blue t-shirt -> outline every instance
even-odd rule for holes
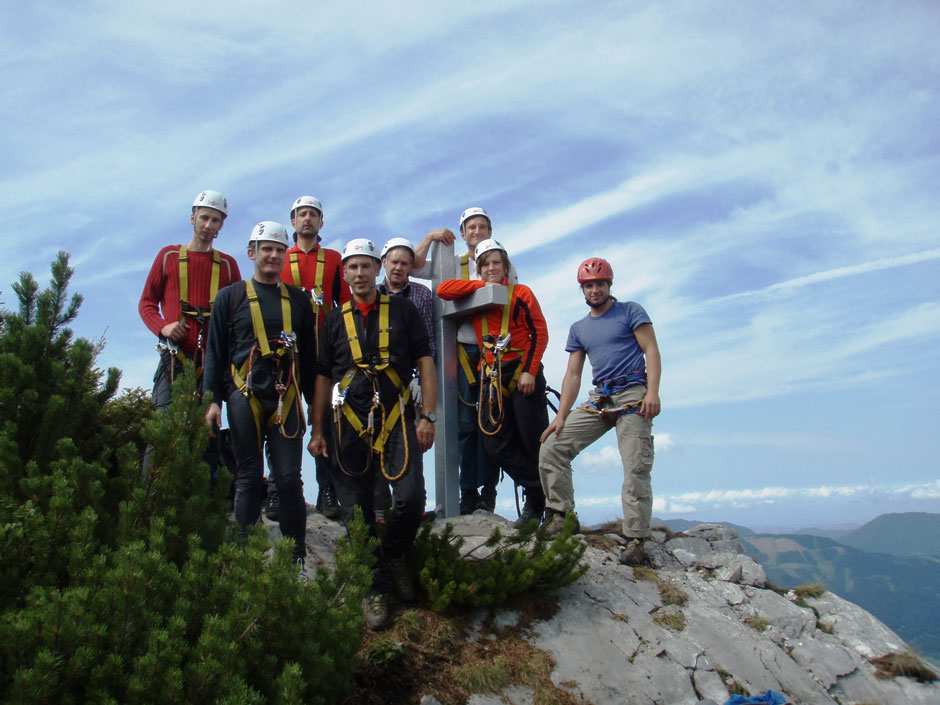
[[[647,312],[638,303],[614,301],[612,306],[601,316],[593,317],[589,314],[571,325],[565,349],[568,352],[585,351],[592,367],[594,386],[600,386],[605,380],[611,380],[637,372],[645,373],[645,358],[633,332],[640,325],[651,322]],[[645,383],[642,379],[632,384]]]

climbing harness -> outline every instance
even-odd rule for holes
[[[599,395],[595,403],[589,399],[583,404],[579,408],[590,413],[598,415],[607,427],[612,429],[616,424],[616,418],[625,415],[638,413],[642,404],[642,400],[631,401],[619,406],[604,406],[608,404],[613,404],[612,395],[634,384],[647,382],[645,371],[634,371],[625,375],[603,381],[593,390]]]
[[[212,249],[212,265],[210,281],[209,306],[205,308],[193,306],[189,302],[188,279],[188,271],[189,253],[186,245],[181,245],[178,252],[180,308],[180,322],[185,323],[189,318],[198,328],[198,341],[193,357],[197,380],[201,377],[203,369],[203,361],[206,338],[206,330],[214,301],[219,289],[221,258],[219,251]],[[166,341],[166,350],[182,364],[186,358],[184,353],[170,341]],[[173,383],[175,365],[170,364],[170,382]],[[160,343],[158,343],[158,349],[163,354]]]
[[[203,360],[206,338],[205,333],[214,300],[218,291],[221,262],[220,252],[211,249],[213,259],[211,274],[209,308],[194,307],[189,303],[188,280],[188,266],[189,256],[187,246],[181,245],[178,252],[178,274],[180,301],[180,312],[179,323],[185,323],[189,318],[197,325],[199,333],[196,349],[193,355],[197,383],[202,374]],[[173,340],[160,336],[156,346],[170,384],[174,383],[178,362],[182,368],[188,357]],[[196,392],[200,397],[202,392]]]
[[[502,383],[502,373],[503,357],[506,352],[521,353],[521,349],[510,348],[509,322],[513,299],[514,285],[510,284],[508,288],[508,303],[503,307],[500,333],[495,337],[489,333],[489,315],[484,313],[481,322],[481,332],[482,346],[479,370],[480,388],[480,400],[478,406],[478,425],[481,432],[489,436],[496,435],[501,429],[505,417],[504,398],[509,399],[516,389],[522,370],[521,358],[507,386]],[[487,350],[493,358],[492,365],[487,359]],[[487,430],[484,416],[493,430]],[[486,399],[486,411],[484,415],[484,395]]]
[[[379,294],[377,300],[379,320],[378,325],[378,351],[368,356],[363,353],[353,312],[355,304],[351,300],[343,306],[342,313],[353,363],[341,379],[334,387],[332,399],[337,462],[343,473],[350,477],[358,477],[368,472],[372,465],[373,452],[379,455],[381,473],[389,481],[397,481],[408,468],[409,454],[405,417],[405,409],[411,398],[410,388],[404,387],[397,372],[390,364],[396,360],[390,353],[390,296]],[[359,472],[350,472],[341,460],[341,417],[345,419],[369,448],[365,465]],[[355,411],[345,402],[350,385],[358,374],[363,374],[370,380],[372,388],[372,399],[365,425]],[[385,446],[395,426],[400,421],[404,453],[403,465],[396,474],[389,473],[385,466]],[[380,396],[380,381],[383,374],[389,379],[398,391],[398,403],[387,412]],[[376,413],[382,421],[377,424]],[[367,322],[363,319],[363,332]]]
[[[237,388],[248,400],[254,417],[259,450],[262,445],[262,422],[268,428],[277,425],[284,438],[293,439],[305,431],[306,425],[303,417],[297,367],[297,338],[292,328],[289,292],[283,283],[279,284],[282,318],[282,330],[278,337],[268,340],[259,301],[252,280],[246,280],[245,285],[252,321],[255,343],[239,369],[231,364],[232,378]],[[252,392],[251,385],[253,367],[257,359],[269,359],[277,371],[275,386],[278,396],[277,409],[265,420],[262,404]],[[297,424],[292,434],[287,432],[284,422],[292,407],[297,411]]]
[[[321,311],[324,307],[323,281],[325,266],[325,254],[323,248],[318,247],[316,253],[316,271],[313,288],[309,290],[305,289],[302,284],[299,263],[299,253],[295,251],[289,254],[289,260],[292,277],[293,285],[306,291],[310,294],[314,317],[315,344],[319,350],[319,331]]]

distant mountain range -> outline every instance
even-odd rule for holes
[[[911,512],[881,515],[857,529],[837,538],[840,543],[868,552],[898,555],[925,555],[940,556],[940,514]]]
[[[920,513],[882,515],[837,540],[806,534],[756,534],[749,529],[724,522],[718,522],[736,530],[746,551],[763,565],[770,581],[781,589],[817,582],[825,584],[830,590],[868,610],[929,658],[940,661],[940,515]],[[654,520],[653,524],[664,524],[674,531],[682,531],[701,522],[682,520]]]

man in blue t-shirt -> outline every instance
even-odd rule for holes
[[[652,505],[651,472],[653,461],[652,419],[660,413],[659,387],[661,374],[661,358],[652,324],[645,310],[638,303],[617,301],[610,293],[613,276],[611,265],[601,258],[590,258],[579,265],[578,281],[590,310],[589,314],[571,326],[566,346],[570,355],[562,387],[558,413],[541,437],[539,470],[546,501],[544,525],[550,534],[559,533],[564,522],[564,513],[575,507],[571,460],[610,429],[615,427],[624,473],[622,489],[623,533],[628,542],[621,555],[621,562],[637,566],[647,561],[642,542],[648,536]],[[579,392],[585,358],[590,360],[594,387],[586,403],[571,410]]]

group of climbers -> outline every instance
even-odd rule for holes
[[[206,417],[210,436],[218,437],[224,404],[236,459],[234,516],[242,534],[261,517],[265,453],[270,477],[268,516],[276,517],[283,535],[295,540],[294,557],[304,575],[306,511],[301,474],[303,441],[308,420],[312,429],[307,447],[316,460],[317,507],[326,517],[348,519],[359,506],[373,536],[378,520],[385,523],[365,612],[370,629],[387,626],[389,593],[406,602],[415,596],[403,559],[416,535],[426,502],[422,455],[434,444],[437,394],[432,292],[409,277],[429,278],[431,244],[453,244],[457,238],[447,227],[432,231],[416,246],[404,238],[391,238],[380,251],[370,239],[353,239],[339,252],[322,247],[323,204],[311,195],[295,199],[290,214],[294,245],[286,228],[275,221],[258,222],[249,235],[247,255],[254,268],[250,280],[242,281],[235,259],[212,248],[228,212],[228,202],[216,191],[202,191],[192,206],[193,237],[188,245],[168,245],[157,254],[140,299],[140,316],[159,339],[160,361],[154,380],[154,405],[163,410],[170,402],[170,385],[185,359],[192,360],[210,405]],[[549,533],[560,531],[564,513],[575,508],[570,463],[579,451],[615,427],[623,464],[623,533],[631,540],[621,560],[642,561],[642,539],[648,534],[651,503],[652,420],[659,412],[660,358],[650,319],[639,304],[618,302],[610,293],[614,273],[606,261],[593,257],[580,265],[577,278],[590,313],[572,325],[565,348],[570,355],[556,418],[549,424],[542,357],[548,346],[548,326],[532,289],[520,283],[506,248],[493,237],[492,220],[478,206],[462,212],[458,227],[468,251],[454,256],[459,278],[439,283],[436,293],[441,299],[460,299],[488,286],[507,286],[509,303],[464,318],[458,329],[460,512],[494,511],[501,470],[522,488],[525,500],[517,525],[540,520]],[[585,357],[592,361],[594,388],[586,405],[571,410],[579,391]]]

